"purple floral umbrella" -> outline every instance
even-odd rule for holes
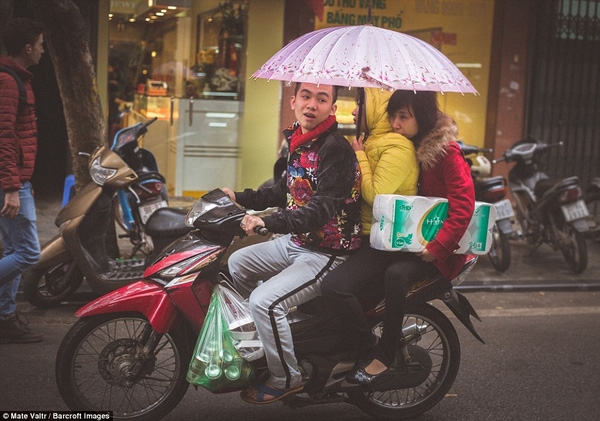
[[[406,34],[366,24],[357,26],[330,27],[310,32],[292,41],[269,59],[252,77],[290,82],[304,82],[352,87],[377,87],[390,90],[400,89],[419,91],[454,92],[479,94],[459,69],[441,52],[426,42]]]

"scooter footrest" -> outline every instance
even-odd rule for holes
[[[130,260],[117,261],[111,262],[111,269],[98,275],[102,280],[111,281],[132,281],[139,280],[143,275],[145,264],[144,260],[138,259],[128,259]]]
[[[407,345],[409,354],[410,354],[412,363],[408,365],[404,363],[399,363],[394,367],[390,368],[388,372],[372,382],[367,388],[371,391],[383,391],[416,387],[426,381],[431,371],[432,365],[432,361],[428,353],[421,347],[409,344]]]

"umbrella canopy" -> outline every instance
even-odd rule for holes
[[[304,82],[353,87],[377,87],[390,90],[399,89],[421,91],[472,93],[477,94],[476,90],[459,69],[441,52],[429,44],[411,35],[368,25],[332,27],[310,32],[290,42],[266,62],[252,77],[279,80],[290,82]]]

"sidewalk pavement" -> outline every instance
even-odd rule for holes
[[[531,247],[523,241],[511,240],[511,247],[512,260],[511,265],[505,273],[501,273],[495,270],[487,256],[480,256],[479,260],[469,276],[457,289],[467,291],[512,291],[535,290],[600,290],[600,242],[588,238],[588,267],[580,274],[575,274],[568,267],[560,251],[553,251],[549,245],[542,245],[530,256]],[[54,236],[58,234],[58,229],[53,222],[61,208],[61,198],[52,199],[38,198],[36,202],[40,242],[42,246]],[[186,198],[170,200],[170,205],[184,207],[193,204]],[[85,281],[80,290],[86,292],[86,286]],[[126,246],[128,240],[121,240]]]

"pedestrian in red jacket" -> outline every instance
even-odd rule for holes
[[[32,73],[26,69],[31,66],[37,65],[44,51],[43,44],[43,29],[41,23],[25,18],[18,18],[8,23],[3,34],[3,41],[9,56],[0,58],[0,65],[10,70],[0,71],[0,233],[5,252],[0,260],[0,343],[25,343],[38,342],[42,340],[41,334],[31,331],[23,320],[16,314],[16,296],[21,274],[39,260],[40,248],[36,225],[36,215],[31,181],[37,150],[37,129],[34,105],[34,95],[31,83]],[[20,85],[24,86],[26,94],[24,99],[20,97]]]

